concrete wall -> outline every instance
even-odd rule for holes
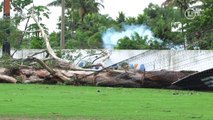
[[[213,67],[213,51],[209,50],[192,50],[194,51],[186,50],[188,51],[183,50],[179,51],[167,50],[153,50],[149,51],[143,50],[113,50],[110,59],[109,59],[105,62],[108,66],[126,59],[137,55],[143,53],[139,58],[130,60],[129,61],[130,64],[144,64],[147,71],[154,70],[163,70],[161,69],[178,71],[185,70],[191,70],[200,71],[208,69]],[[30,55],[34,53],[43,50],[22,50],[17,52],[14,56],[14,58],[25,58]],[[35,56],[38,58],[44,58],[46,54],[42,54]],[[0,57],[2,52],[0,50]],[[13,52],[14,51],[10,52],[13,53]]]
[[[161,69],[178,71],[185,70],[190,70],[201,71],[212,68],[213,66],[213,51],[207,50],[200,50],[194,51],[196,50],[190,51],[191,50],[184,51],[186,50],[177,51],[167,50],[164,50],[160,51],[151,51],[150,54],[147,55],[137,60],[130,62],[133,63],[133,64],[136,63],[144,64],[146,68],[146,70],[163,70]]]

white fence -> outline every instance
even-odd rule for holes
[[[147,71],[154,70],[161,70],[163,69],[168,70],[172,70],[176,71],[185,70],[201,71],[206,69],[213,68],[213,51],[211,50],[183,50],[179,51],[167,50],[153,50],[149,51],[145,50],[113,50],[112,53],[111,57],[105,62],[108,66],[113,64],[124,60],[135,56],[142,53],[147,53],[145,54],[140,56],[139,58],[131,60],[129,63],[132,64],[144,64]],[[30,55],[34,53],[43,50],[21,50],[17,52],[16,52],[14,56],[14,58],[25,58]],[[41,58],[45,58],[45,53],[38,55],[35,57]],[[0,57],[2,52],[0,50]],[[10,52],[13,53],[13,50]]]
[[[163,70],[161,69],[179,71],[183,70],[202,71],[208,69],[213,68],[213,51],[209,50],[186,50],[177,51],[167,50],[162,50],[160,51],[151,51],[150,54],[147,55],[136,60],[131,62],[131,63],[135,64],[136,63],[140,64],[144,64],[146,68],[146,70]]]

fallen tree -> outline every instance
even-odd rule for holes
[[[44,83],[53,84],[60,83],[72,85],[86,85],[101,86],[124,87],[146,87],[163,88],[170,87],[171,83],[181,78],[191,74],[191,72],[184,72],[162,71],[150,71],[145,73],[145,74],[141,71],[131,71],[126,65],[123,69],[119,70],[112,69],[111,67],[107,67],[103,64],[105,60],[109,59],[111,52],[106,50],[101,50],[98,52],[91,54],[79,57],[79,55],[75,55],[78,57],[71,56],[72,60],[64,59],[57,56],[55,52],[51,47],[47,36],[39,22],[33,11],[29,16],[35,21],[38,26],[46,46],[46,50],[36,53],[23,60],[7,60],[3,62],[10,61],[14,64],[9,64],[11,67],[4,71],[0,76],[0,81],[4,82],[17,83],[15,82],[24,83]],[[45,59],[39,59],[34,56],[38,54],[46,52],[47,56]],[[93,59],[89,62],[85,59],[90,58]],[[69,54],[66,56],[70,56]]]
[[[18,81],[14,78],[6,75],[0,75],[0,82],[7,83],[16,83]]]
[[[17,69],[15,73],[13,70],[13,76],[17,76],[15,77],[20,79],[19,80],[18,82],[23,83],[33,83],[52,84],[63,83],[69,85],[82,85],[99,86],[120,87],[135,87],[140,88],[138,87],[149,88],[171,88],[171,83],[172,83],[190,74],[194,73],[193,71],[187,72],[189,71],[181,71],[177,72],[171,71],[150,71],[145,73],[146,77],[142,76],[141,72],[136,72],[134,73],[129,71],[121,70],[109,70],[107,69],[100,72],[100,70],[98,73],[93,71],[76,71],[72,70],[56,69],[58,68],[53,69],[53,73],[54,72],[60,73],[60,75],[56,74],[52,74],[51,72],[46,69],[24,68],[20,69]],[[64,78],[60,78],[61,76],[66,77]]]

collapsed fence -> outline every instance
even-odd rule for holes
[[[213,67],[213,51],[211,50],[182,50],[178,51],[170,50],[112,50],[111,56],[105,62],[106,66],[110,66],[117,63],[126,62],[130,64],[136,64],[141,65],[139,64],[144,64],[146,71],[157,71],[161,70],[180,71],[184,70],[191,71],[201,71],[209,69]],[[14,58],[25,58],[35,53],[36,52],[41,51],[43,50],[37,50],[31,49],[33,50],[21,50],[17,51],[14,55]],[[35,57],[41,58],[45,58],[46,54],[44,53],[45,54],[40,54]],[[72,55],[69,50],[65,51]],[[87,50],[83,50],[81,51],[85,51]]]
[[[138,59],[134,59],[127,61],[132,64],[144,64],[144,67],[145,65],[147,71],[157,71],[161,70],[180,71],[184,70],[189,71],[201,71],[209,69],[213,67],[213,61],[212,63],[213,57],[213,51],[209,50],[183,50],[179,51],[165,50],[150,50],[138,55],[139,56],[133,56]]]

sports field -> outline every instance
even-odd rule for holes
[[[82,120],[213,120],[213,93],[211,92],[181,91],[173,90],[149,89],[144,89],[140,88],[136,89],[130,88],[121,88],[99,87],[66,86],[60,85],[42,85],[4,84],[0,84],[0,119],[11,120],[25,120],[32,119],[41,120],[45,119],[50,120],[54,119],[61,120],[65,119]]]

